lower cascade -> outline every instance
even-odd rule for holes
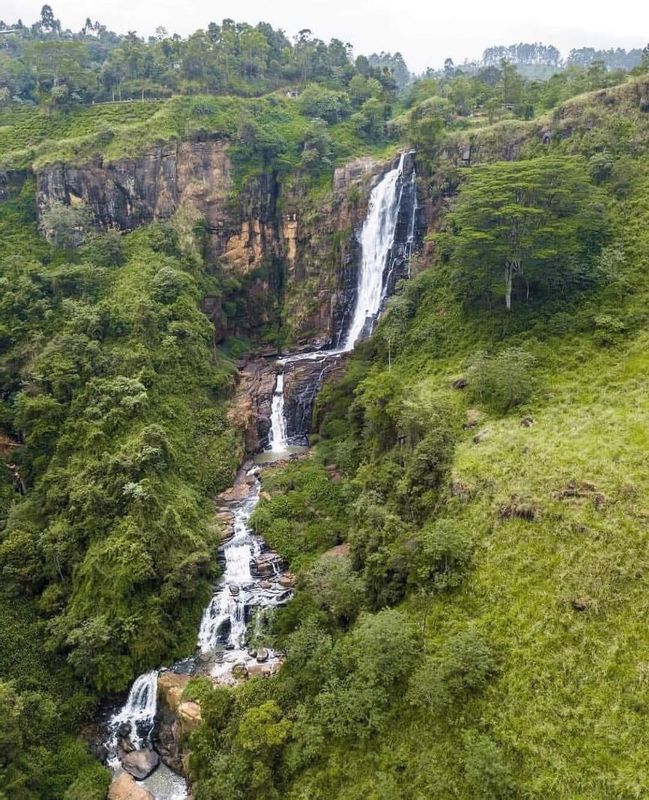
[[[207,675],[219,682],[231,683],[249,674],[271,674],[280,666],[280,656],[267,647],[255,648],[254,637],[264,610],[285,604],[292,595],[290,576],[285,574],[279,555],[266,552],[264,542],[250,530],[249,520],[260,498],[260,470],[258,466],[238,474],[233,498],[223,512],[230,520],[230,536],[218,550],[223,569],[220,580],[200,622],[195,655],[170,667],[145,673],[134,681],[125,704],[109,718],[105,743],[108,765],[116,771],[126,770],[144,786],[155,800],[185,800],[189,792],[185,779],[164,765],[153,748],[157,712],[158,678],[168,670],[180,676]],[[337,347],[286,356],[277,361],[279,367],[272,397],[268,449],[272,461],[285,457],[306,444],[312,401],[327,371],[360,340],[370,336],[397,277],[409,277],[417,214],[415,169],[404,179],[404,170],[408,154],[403,153],[395,167],[386,172],[371,191],[366,218],[360,233],[361,256],[352,310],[343,320]],[[287,418],[286,377],[301,366],[301,362],[312,362],[314,369],[309,372],[309,385],[300,399],[301,407],[298,423],[290,424]]]

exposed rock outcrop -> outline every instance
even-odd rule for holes
[[[125,772],[122,772],[114,778],[109,789],[108,796],[108,800],[154,800],[153,795],[145,787],[138,785],[132,776]]]
[[[156,751],[149,749],[141,749],[128,752],[121,752],[119,755],[122,766],[126,772],[133,776],[137,780],[142,780],[149,776],[156,769],[160,762],[160,757]]]
[[[183,743],[185,734],[181,719],[180,710],[183,705],[182,695],[190,679],[190,675],[185,675],[169,670],[160,673],[158,680],[159,703],[155,731],[155,745],[164,763],[177,773],[183,774]]]
[[[359,252],[357,234],[363,221],[371,187],[393,163],[383,164],[365,156],[335,170],[330,193],[317,198],[310,196],[298,173],[285,186],[272,171],[253,176],[237,192],[228,141],[216,137],[152,146],[136,157],[111,162],[100,157],[80,166],[60,163],[44,165],[37,173],[37,201],[41,213],[53,202],[87,206],[99,227],[129,231],[146,222],[176,218],[188,231],[201,219],[206,236],[207,251],[215,268],[238,275],[244,282],[239,299],[245,308],[226,314],[221,297],[206,297],[202,306],[215,325],[218,338],[227,334],[250,335],[282,314],[298,343],[322,346],[329,344],[339,332],[353,302]],[[0,178],[0,196],[4,187]]]

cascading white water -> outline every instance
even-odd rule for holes
[[[291,590],[283,587],[280,582],[281,570],[277,563],[270,562],[271,575],[260,581],[252,575],[251,564],[261,553],[262,545],[249,528],[249,519],[259,500],[260,485],[257,479],[246,500],[234,509],[234,536],[223,548],[225,567],[222,581],[203,614],[198,635],[198,650],[211,658],[225,646],[223,658],[210,669],[214,677],[226,677],[235,664],[249,665],[257,660],[245,648],[246,626],[245,607],[261,609],[282,605],[291,596]],[[385,174],[372,191],[361,235],[362,255],[353,317],[343,345],[336,349],[297,354],[279,360],[281,366],[301,360],[322,360],[326,365],[320,373],[319,382],[331,360],[352,349],[360,338],[370,335],[380,311],[387,283],[384,279],[389,254],[394,245],[399,208],[404,189],[402,180],[405,153],[397,167]],[[157,709],[157,670],[138,677],[132,686],[127,701],[108,723],[109,737],[106,744],[109,754],[108,764],[117,770],[120,764],[117,754],[119,737],[129,728],[128,736],[136,750],[149,747]],[[286,453],[288,446],[287,426],[284,411],[284,371],[278,373],[272,400],[270,444],[273,452]],[[163,766],[144,782],[156,800],[184,800],[187,796],[186,782]],[[409,260],[415,238],[416,200],[416,175],[411,176],[414,205],[407,237],[407,256]],[[269,665],[278,660],[277,654],[270,650],[264,655]],[[229,633],[224,644],[224,633],[228,625]]]
[[[373,189],[370,195],[367,214],[360,235],[361,257],[354,309],[349,327],[342,345],[330,350],[315,351],[287,356],[277,361],[282,367],[282,372],[278,373],[272,398],[271,413],[271,426],[268,449],[272,453],[286,453],[289,448],[284,393],[285,375],[284,366],[306,360],[321,360],[325,363],[314,388],[314,394],[327,368],[334,358],[353,349],[358,340],[370,335],[377,320],[391,280],[395,259],[389,259],[395,243],[395,236],[402,198],[407,191],[413,195],[413,208],[408,227],[406,246],[406,255],[408,262],[408,276],[410,276],[410,257],[415,238],[417,206],[416,195],[416,172],[412,170],[409,185],[403,182],[404,165],[407,153],[402,153],[397,166],[386,173]]]
[[[259,605],[259,598],[255,596],[257,591],[256,582],[251,573],[251,562],[261,554],[261,543],[252,535],[247,523],[259,499],[260,486],[257,481],[255,488],[246,500],[234,510],[234,536],[223,548],[225,563],[221,584],[203,614],[198,635],[198,648],[204,655],[214,652],[223,641],[223,632],[227,624],[229,629],[227,646],[236,653],[242,649],[246,631],[245,605]]]
[[[269,441],[270,448],[275,452],[280,452],[286,449],[287,445],[287,429],[284,408],[284,372],[278,373],[272,399],[271,414],[271,427]]]
[[[415,244],[416,230],[416,224],[418,209],[418,204],[416,186],[416,174],[413,169],[411,176],[412,210],[409,226],[406,245],[407,249],[408,273],[408,278],[411,279],[411,266],[412,252]]]
[[[108,747],[112,758],[116,757],[118,738],[121,734],[121,730],[128,725],[131,729],[127,736],[133,746],[137,750],[150,746],[150,734],[153,727],[157,709],[157,687],[158,671],[151,671],[139,676],[132,685],[126,702],[122,708],[109,719],[108,727],[112,734]]]
[[[352,349],[359,339],[370,334],[380,310],[383,293],[383,277],[389,254],[394,244],[395,234],[401,194],[401,178],[403,173],[405,154],[402,154],[398,166],[386,173],[382,179],[373,189],[370,196],[367,215],[361,233],[361,260],[354,313],[342,350],[346,352]]]

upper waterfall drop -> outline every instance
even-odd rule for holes
[[[402,189],[402,178],[406,153],[402,153],[398,165],[384,175],[382,179],[373,189],[370,196],[367,215],[361,233],[361,261],[353,316],[342,349],[343,353],[352,350],[361,337],[370,335],[380,310],[383,297],[384,273],[389,255],[394,243]]]
[[[269,439],[269,444],[272,451],[277,452],[281,452],[285,450],[287,446],[287,427],[284,410],[284,371],[278,373],[272,398],[271,415],[271,427]]]

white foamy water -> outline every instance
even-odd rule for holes
[[[272,399],[271,416],[271,427],[269,441],[270,449],[275,452],[282,452],[286,450],[288,444],[287,439],[287,430],[284,407],[284,372],[278,373]]]
[[[259,500],[260,484],[257,479],[246,500],[236,506],[234,512],[234,537],[222,547],[225,565],[221,582],[202,615],[197,644],[199,652],[208,656],[218,653],[220,657],[210,669],[212,675],[227,680],[234,664],[256,665],[257,659],[245,648],[246,628],[246,607],[261,609],[283,605],[292,592],[280,585],[281,568],[276,562],[269,563],[272,574],[262,579],[252,575],[251,564],[262,552],[262,544],[249,528],[249,520]],[[401,155],[398,166],[386,173],[371,192],[367,215],[361,233],[361,258],[354,311],[344,343],[336,349],[296,354],[277,360],[281,366],[301,360],[322,360],[326,366],[330,359],[353,349],[357,341],[371,334],[379,314],[388,282],[385,273],[394,241],[403,187],[402,179],[405,153]],[[116,770],[120,765],[117,757],[118,731],[130,727],[128,737],[136,749],[149,748],[157,709],[157,670],[140,675],[134,682],[125,705],[109,719],[106,745],[109,751],[108,764]],[[271,452],[283,454],[290,452],[285,414],[284,374],[278,373],[272,400],[269,444]],[[188,791],[185,779],[162,765],[143,783],[157,800],[186,800]],[[411,178],[414,194],[414,206],[407,236],[408,258],[414,242],[416,214],[416,177],[414,171]],[[269,649],[264,665],[272,667],[278,660],[278,655]]]
[[[342,350],[346,351],[352,350],[358,340],[370,335],[379,313],[384,294],[384,274],[390,252],[394,242],[401,195],[401,179],[403,172],[405,154],[402,154],[398,166],[386,173],[382,179],[373,189],[370,196],[367,215],[361,233],[361,260],[355,305],[352,319]]]
[[[137,750],[150,747],[150,736],[152,731],[157,709],[157,685],[158,671],[151,671],[139,676],[133,683],[124,706],[110,718],[108,725],[110,736],[107,745],[109,752],[109,762],[112,767],[118,766],[117,751],[119,731],[128,725],[130,730],[126,736]]]

